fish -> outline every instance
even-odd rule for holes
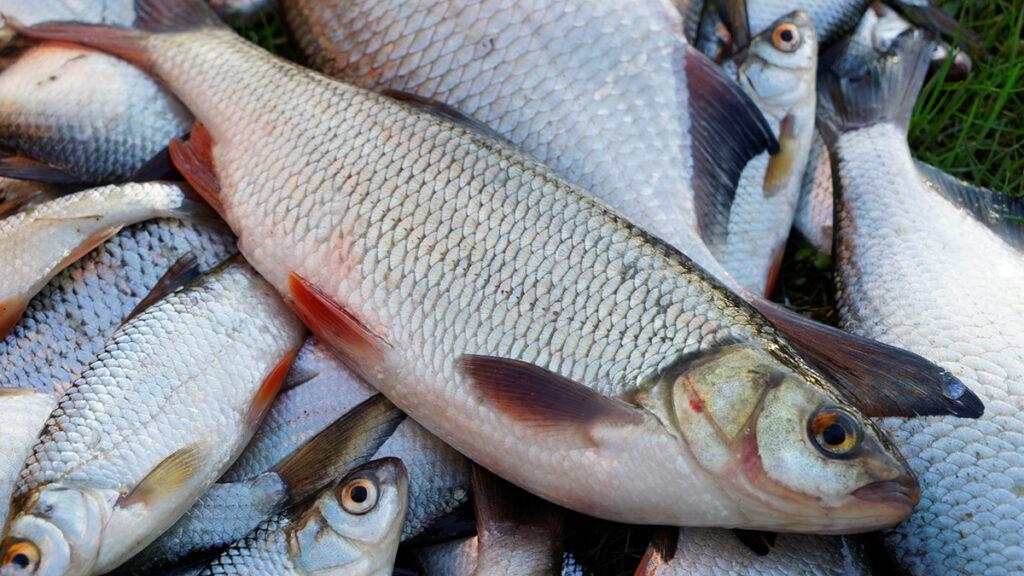
[[[449,117],[469,117],[486,132],[499,135],[625,216],[628,220],[676,248],[763,313],[807,359],[853,396],[899,404],[903,398],[934,398],[932,407],[890,406],[885,412],[976,414],[981,406],[953,376],[921,358],[810,320],[743,288],[721,265],[708,247],[726,239],[736,183],[749,160],[771,145],[770,128],[744,90],[685,43],[679,8],[662,0],[522,2],[484,1],[469,6],[449,0],[421,0],[394,2],[284,0],[280,8],[307,63],[329,75],[365,88],[418,95]]]
[[[736,281],[754,293],[771,296],[796,210],[814,132],[815,104],[815,80],[818,47],[812,22],[806,13],[798,11],[782,17],[764,32],[753,39],[749,47],[730,64],[731,73],[764,115],[780,145],[780,151],[774,155],[764,152],[753,158],[744,168],[738,183],[729,217],[728,232],[723,242],[710,245],[714,255]]]
[[[174,220],[157,220],[128,227],[59,274],[30,301],[25,313],[12,332],[0,341],[0,360],[5,368],[0,373],[0,418],[5,423],[0,429],[0,444],[6,447],[0,466],[0,519],[6,519],[9,499],[22,464],[29,455],[52,410],[69,385],[85,370],[120,324],[145,300],[187,279],[182,263],[192,262],[197,271],[205,271],[234,253],[234,241],[229,233],[197,223],[186,223]]]
[[[54,199],[0,220],[0,248],[7,257],[7,273],[0,289],[0,337],[7,335],[21,316],[30,299],[57,273],[118,232],[123,226],[154,218],[187,218],[200,217],[209,211],[204,206],[189,199],[181,186],[170,183],[132,183],[90,189]]]
[[[401,460],[389,458],[371,462],[356,470],[322,493],[308,506],[300,510],[279,515],[263,523],[243,540],[233,545],[201,572],[201,576],[224,575],[254,575],[279,576],[323,574],[343,574],[355,576],[377,576],[391,574],[397,550],[408,497],[408,482]]]
[[[24,43],[0,73],[0,176],[61,184],[96,185],[127,181],[148,161],[165,148],[168,141],[187,132],[192,122],[191,116],[182,104],[137,69],[108,55],[75,47],[50,43]],[[134,21],[134,7],[131,1],[86,2],[77,0],[50,0],[27,2],[1,0],[0,11],[8,21],[6,29],[10,30],[13,22],[26,25],[53,20],[129,25]]]
[[[563,567],[563,510],[502,481],[479,467],[473,467],[472,488],[477,524],[477,536],[429,546],[418,552],[417,556],[426,575],[466,576],[494,574],[521,575],[560,574]]]
[[[714,575],[789,576],[797,574],[808,576],[870,576],[872,572],[863,543],[848,537],[782,534],[772,535],[770,550],[761,555],[754,552],[732,531],[716,529],[684,528],[676,530],[663,530],[649,547],[636,572],[636,576],[710,576]]]
[[[274,57],[225,28],[201,3],[141,1],[139,30],[56,23],[24,30],[31,36],[70,39],[129,58],[168,85],[199,119],[188,140],[171,142],[171,160],[238,234],[240,251],[346,365],[432,433],[494,473],[554,503],[586,514],[624,522],[705,525],[838,533],[890,526],[908,516],[916,501],[917,485],[889,442],[861,412],[804,361],[770,324],[678,251],[650,236],[509,143],[416,104],[338,82]],[[729,382],[736,394],[714,394],[720,382]]]
[[[1024,393],[1020,386],[1024,365],[1024,303],[1019,288],[1024,280],[1020,220],[1024,207],[1020,200],[975,187],[914,162],[907,141],[908,124],[927,71],[934,44],[921,30],[901,34],[888,55],[865,53],[850,42],[824,57],[819,76],[819,123],[836,167],[835,260],[839,318],[846,329],[914,350],[947,368],[986,402],[986,414],[976,421],[939,416],[916,420],[884,419],[880,425],[892,434],[906,459],[922,480],[922,498],[916,513],[885,537],[886,546],[910,574],[963,573],[1007,574],[1024,572],[1024,467]]]
[[[828,150],[819,132],[815,130],[808,161],[802,182],[799,202],[794,220],[794,226],[810,243],[821,254],[831,254],[833,239],[833,191],[831,161]]]
[[[18,475],[0,548],[0,574],[91,575],[110,572],[170,527],[229,466],[251,436],[281,384],[306,330],[269,286],[244,262],[234,258],[185,288],[176,291],[131,318],[113,336],[98,357],[62,396]]]
[[[51,200],[60,195],[60,190],[54,187],[38,183],[4,178],[0,178],[0,219],[45,201]]]
[[[208,0],[210,5],[222,19],[233,24],[253,24],[259,22],[261,16],[271,13],[276,7],[274,0]]]

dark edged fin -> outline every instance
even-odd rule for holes
[[[457,539],[476,535],[476,522],[475,513],[470,502],[463,502],[450,512],[432,522],[418,534],[402,543],[405,548],[412,549],[447,542]]]
[[[727,20],[726,24],[731,32],[733,52],[736,53],[748,46],[751,40],[751,34],[747,9],[747,0],[724,0],[723,7]]]
[[[648,547],[638,566],[634,576],[652,576],[664,565],[673,560],[675,556],[681,529],[674,527],[661,527],[656,530]]]
[[[779,152],[770,156],[763,183],[763,193],[765,198],[770,198],[779,193],[793,170],[797,151],[797,143],[795,131],[795,119],[792,114],[787,114],[781,123],[778,141],[780,147]]]
[[[755,530],[733,529],[732,531],[734,535],[745,547],[758,556],[765,556],[770,553],[775,544],[777,534],[773,532],[768,532]]]
[[[80,183],[80,178],[68,172],[63,168],[34,160],[23,156],[12,155],[0,157],[0,177],[31,181],[52,184],[75,184]]]
[[[956,39],[973,55],[977,56],[980,52],[980,41],[978,37],[930,1],[912,0],[892,0],[892,4],[898,8],[908,20],[920,27],[930,31],[937,35],[943,36],[952,39]]]
[[[544,544],[552,547],[552,566],[556,559],[560,560],[562,555],[562,533],[564,518],[564,509],[525,491],[496,476],[480,466],[473,464],[471,476],[471,487],[477,519],[477,533],[481,550],[494,546],[501,546],[500,540],[521,533],[523,540],[528,530],[530,539],[542,540]]]
[[[144,182],[166,180],[183,180],[182,176],[176,169],[170,157],[169,147],[165,147],[144,164],[129,177],[128,182]]]
[[[219,214],[223,216],[224,212],[220,197],[220,184],[216,174],[213,158],[213,141],[211,136],[201,123],[196,121],[186,143],[178,139],[172,140],[168,148],[170,157],[173,164],[202,198]]]
[[[1024,198],[1018,197],[975,186],[963,181],[921,161],[914,161],[925,184],[951,202],[967,211],[976,219],[1017,250],[1024,251]]]
[[[385,340],[376,334],[345,308],[335,302],[321,290],[297,274],[292,273],[289,278],[289,285],[293,307],[299,317],[321,341],[329,345],[349,367],[357,371],[359,367],[367,362],[374,363],[382,361],[389,346]]]
[[[368,462],[395,430],[406,416],[382,395],[376,394],[353,408],[292,453],[275,467],[274,471],[279,475],[289,492],[289,502],[293,504],[305,500],[353,469]]]
[[[162,496],[179,488],[188,482],[195,474],[198,466],[205,454],[199,444],[192,444],[176,451],[161,462],[141,481],[129,492],[120,496],[117,500],[116,507],[127,508],[137,504],[147,504]]]
[[[420,110],[431,114],[471,131],[514,148],[518,148],[514,143],[483,122],[460,111],[449,104],[412,93],[391,89],[383,89],[380,93]]]
[[[721,69],[690,46],[685,46],[685,70],[689,96],[694,169],[693,179],[696,219],[702,237],[714,252],[723,244],[727,236],[729,216],[739,178],[750,160],[766,150],[775,153],[780,149],[769,125],[755,104],[734,81],[727,77]]]
[[[824,53],[818,70],[817,89],[818,96],[817,125],[830,147],[842,133],[882,123],[891,123],[906,131],[919,93],[929,69],[935,44],[923,31],[911,29],[899,36],[894,42],[890,53],[883,55],[854,53],[857,47],[849,41],[841,42]]]
[[[489,356],[463,355],[457,361],[461,372],[493,407],[508,417],[525,423],[535,428],[552,432],[573,432],[582,434],[585,444],[595,443],[590,434],[592,427],[599,425],[626,426],[640,425],[643,421],[642,415],[636,408],[619,400],[607,397],[583,385],[548,370],[526,362]]]
[[[168,295],[194,281],[200,274],[198,259],[193,252],[188,252],[182,256],[170,266],[146,295],[135,307],[123,321],[122,325],[134,318],[143,311]]]
[[[270,371],[261,383],[251,401],[249,409],[244,420],[244,424],[254,430],[258,425],[281,389],[293,362],[298,353],[298,349],[287,352],[283,357]]]
[[[948,415],[970,418],[980,417],[985,410],[981,400],[952,374],[917,354],[842,331],[814,321],[776,304],[760,298],[749,298],[750,303],[769,319],[787,338],[800,354],[829,379],[849,402],[868,417]]]

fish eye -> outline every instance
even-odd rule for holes
[[[800,46],[801,40],[801,36],[799,30],[795,24],[786,22],[778,25],[773,31],[771,38],[772,43],[775,48],[784,52],[793,52]]]
[[[32,542],[23,541],[11,545],[4,556],[3,563],[4,566],[12,566],[19,570],[25,570],[36,567],[39,561],[39,550]]]
[[[369,479],[365,478],[359,478],[349,482],[341,488],[339,496],[340,503],[347,512],[354,514],[364,514],[374,508],[377,502],[379,495],[378,489],[375,483]]]
[[[813,414],[808,424],[808,432],[816,446],[825,456],[832,458],[848,458],[853,456],[855,450],[860,444],[862,436],[862,429],[856,418],[843,409],[836,407],[824,407]]]

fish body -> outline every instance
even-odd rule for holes
[[[0,575],[21,574],[27,568],[35,574],[101,574],[112,570],[170,526],[227,468],[247,442],[284,377],[289,362],[302,343],[303,327],[266,284],[246,264],[236,261],[219,268],[188,288],[172,293],[123,325],[88,369],[62,397],[19,474],[4,535]]]
[[[0,221],[0,248],[7,257],[7,273],[0,288],[0,335],[5,335],[12,329],[30,300],[54,275],[118,232],[123,226],[158,217],[184,217],[197,210],[196,204],[186,198],[184,191],[179,185],[163,183],[143,183],[107,186],[66,195],[14,214]]]
[[[790,576],[794,575],[819,576],[853,576],[872,574],[860,544],[843,537],[780,534],[776,536],[767,554],[759,555],[749,549],[731,531],[716,529],[681,529],[673,553],[667,557],[654,547],[650,548],[637,571],[637,576],[727,576],[740,574],[755,576]]]
[[[781,148],[774,156],[764,151],[750,161],[741,174],[729,216],[728,233],[724,242],[710,245],[713,253],[735,280],[754,293],[770,296],[793,221],[814,132],[815,86],[818,46],[813,25],[805,12],[795,12],[778,19],[763,33],[754,38],[750,46],[731,65],[738,82],[765,116]]]
[[[917,31],[899,37],[891,54],[854,60],[855,79],[846,79],[835,65],[823,69],[819,82],[823,110],[822,121],[836,168],[836,254],[840,320],[847,329],[915,350],[946,367],[986,401],[986,414],[976,421],[942,417],[885,421],[909,462],[922,478],[922,501],[916,513],[887,536],[886,543],[910,573],[1014,574],[1024,572],[1024,390],[1020,385],[1024,371],[1024,302],[1019,289],[1024,278],[1019,226],[994,215],[999,194],[979,190],[914,162],[907,141],[907,127],[914,102],[924,81],[932,45]],[[841,52],[835,61],[842,62],[849,52]]]
[[[127,573],[142,573],[176,562],[186,556],[228,545],[242,538],[261,522],[283,511],[291,502],[286,481],[272,471],[303,445],[376,393],[354,377],[323,344],[311,339],[303,347],[292,366],[286,385],[295,384],[278,396],[253,439],[228,471],[180,520],[129,564]],[[402,535],[403,541],[413,537],[437,519],[451,512],[467,499],[469,488],[469,463],[464,457],[409,419],[405,419],[369,453],[373,459],[391,457],[400,459],[406,467],[409,483],[409,500]],[[369,442],[352,434],[345,442]]]
[[[134,57],[163,79],[203,122],[187,143],[172,146],[172,155],[239,234],[242,252],[350,366],[430,431],[490,469],[551,501],[591,514],[628,522],[748,526],[839,532],[893,524],[912,510],[915,487],[893,450],[865,418],[801,360],[769,324],[676,251],[655,240],[515,148],[400,101],[328,79],[272,57],[192,11],[194,31],[134,35]],[[723,377],[739,387],[735,396],[712,393]],[[107,30],[94,28],[83,40],[102,45]],[[787,494],[786,498],[763,498],[764,491]],[[852,445],[859,449],[854,459],[843,456]],[[518,394],[530,385],[537,393]]]
[[[269,519],[241,541],[232,546],[199,574],[206,576],[220,575],[259,576],[302,576],[316,574],[342,574],[356,576],[385,576],[391,574],[402,528],[408,494],[407,482],[402,464],[398,459],[383,459],[365,465],[323,492],[308,508]]]
[[[822,254],[831,254],[833,237],[833,195],[832,172],[828,150],[819,134],[816,130],[802,183],[799,202],[793,226]]]
[[[23,462],[30,454],[35,441],[53,407],[55,398],[51,394],[18,388],[14,389],[0,388],[0,414],[3,420],[3,426],[0,432],[0,441],[4,447],[0,455],[0,518],[7,518],[8,498]]]

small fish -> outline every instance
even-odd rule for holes
[[[365,407],[365,401],[374,396],[375,391],[355,379],[326,346],[311,338],[299,353],[284,385],[287,389],[278,396],[256,434],[232,467],[178,522],[126,566],[125,573],[146,573],[200,552],[225,546],[241,538],[260,522],[281,511],[295,499],[293,486],[304,476],[303,469],[311,466],[325,468],[324,462],[302,465],[303,455],[295,453],[298,448],[309,443],[326,428],[341,426],[345,436],[336,435],[320,443],[335,447],[324,452],[333,454],[342,446],[354,444],[369,448],[349,451],[373,459],[396,457],[404,462],[409,477],[410,497],[402,538],[408,540],[464,502],[469,490],[469,463],[464,457],[409,419],[402,420],[387,436],[378,440],[376,432],[380,425],[349,427],[342,421],[355,410],[388,413],[385,406]],[[277,471],[284,462],[293,458],[297,461],[286,468],[299,470],[297,475],[282,477]]]
[[[14,214],[0,221],[0,251],[6,255],[6,272],[0,286],[0,337],[7,335],[21,316],[30,299],[57,273],[117,233],[123,226],[154,218],[197,216],[207,212],[206,208],[188,199],[180,185],[166,183],[144,183],[106,186],[67,195]]]
[[[51,43],[26,43],[14,38],[20,49],[4,58],[10,61],[0,73],[0,176],[54,183],[94,185],[125,181],[166,146],[168,141],[187,132],[192,120],[184,106],[140,71],[115,58],[93,51]],[[115,0],[100,2],[77,0],[48,0],[32,1],[0,0],[0,14],[23,26],[45,21],[69,21],[129,25],[136,19],[131,0]],[[17,36],[8,25],[5,30],[7,36]]]
[[[674,534],[675,530],[663,530],[649,548],[636,572],[636,576],[732,576],[736,575],[759,576],[870,576],[871,572],[862,543],[849,537],[779,534],[768,535],[770,541],[763,554],[756,553],[731,530],[685,528],[678,530],[678,537]]]
[[[794,12],[778,20],[767,30],[753,39],[749,47],[730,64],[739,83],[766,117],[781,147],[776,154],[761,153],[747,164],[739,180],[729,217],[728,232],[723,242],[710,244],[713,253],[736,281],[753,292],[767,297],[771,295],[793,221],[814,132],[815,102],[815,80],[818,48],[813,25],[805,12]]]
[[[391,574],[398,547],[408,496],[408,482],[403,465],[399,459],[388,458],[371,462],[356,470],[322,493],[307,508],[279,515],[263,523],[243,540],[233,545],[202,572],[201,576],[226,575],[253,576],[301,576],[319,574],[344,574],[348,576],[385,576]]]
[[[103,574],[117,567],[168,528],[223,474],[251,436],[281,384],[304,336],[304,328],[265,282],[241,261],[234,260],[140,312],[116,332],[99,356],[62,397],[18,476],[0,549],[0,574],[6,576],[28,574],[69,576]]]
[[[508,143],[415,98],[395,99],[323,77],[266,53],[225,27],[202,4],[190,1],[154,4],[140,0],[148,17],[139,24],[149,31],[57,24],[25,30],[32,35],[76,40],[129,57],[164,81],[201,120],[188,141],[171,143],[172,160],[240,236],[240,250],[348,366],[431,432],[490,470],[552,502],[596,516],[627,522],[708,525],[839,533],[894,525],[911,512],[918,496],[915,482],[893,448],[856,406],[802,360],[771,325],[682,254],[634,226]]]
[[[497,574],[516,576],[559,574],[563,566],[563,539],[562,528],[564,511],[501,480],[479,467],[473,467],[472,488],[477,524],[477,536],[427,547],[416,554],[426,575],[465,576]]]
[[[280,8],[309,64],[330,75],[368,89],[401,91],[409,101],[432,100],[427,106],[449,118],[471,114],[475,131],[498,134],[684,254],[763,313],[803,355],[853,397],[895,400],[914,398],[950,399],[925,410],[923,406],[886,409],[920,413],[977,413],[977,400],[955,396],[965,389],[949,375],[921,357],[857,337],[799,316],[742,287],[721,265],[708,246],[722,246],[729,234],[744,236],[746,232],[730,225],[737,183],[749,160],[771,145],[770,125],[736,82],[689,47],[680,33],[686,26],[680,7],[661,0],[533,0],[511,3],[501,0],[484,0],[469,6],[453,0],[344,0],[284,0]],[[735,223],[759,224],[745,217]]]
[[[900,35],[889,54],[866,53],[850,42],[824,57],[819,77],[819,122],[837,168],[835,260],[841,322],[847,329],[919,352],[948,369],[987,402],[986,412],[978,421],[941,417],[914,420],[886,419],[881,425],[892,433],[910,465],[922,477],[922,499],[916,513],[887,536],[886,543],[909,574],[1024,574],[1024,343],[1024,225],[1024,202],[1001,194],[977,188],[914,161],[907,142],[908,124],[931,60],[934,44],[918,30]]]

